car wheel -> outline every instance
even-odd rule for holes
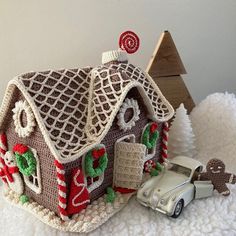
[[[175,218],[179,217],[181,213],[184,206],[184,202],[182,198],[181,200],[179,200],[175,207],[174,213],[171,217]]]

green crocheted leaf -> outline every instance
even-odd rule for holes
[[[26,195],[21,195],[20,198],[20,202],[23,204],[27,202],[29,202],[29,197]]]
[[[163,166],[158,162],[156,164],[156,170],[161,171],[163,170]]]
[[[143,133],[142,139],[142,143],[149,149],[153,149],[151,148],[155,147],[157,141],[159,137],[159,132],[156,130],[155,132],[151,133],[150,128],[151,125],[148,125],[145,129]]]
[[[158,176],[159,173],[157,169],[152,169],[150,173],[150,174],[153,178],[153,176]]]
[[[106,202],[108,202],[113,203],[116,197],[116,193],[115,192],[112,188],[113,187],[109,187],[105,190],[107,191],[106,199],[105,197]]]

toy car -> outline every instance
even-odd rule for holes
[[[171,160],[169,165],[157,176],[150,178],[147,182],[143,183],[137,193],[137,200],[143,205],[151,208],[172,217],[176,218],[181,214],[183,207],[187,206],[193,199],[195,199],[212,196],[213,191],[213,186],[211,181],[194,181],[195,176],[194,172],[198,173],[201,172],[203,168],[202,164],[198,161],[194,159],[183,156],[177,156]]]

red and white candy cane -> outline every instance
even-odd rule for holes
[[[119,45],[121,49],[126,51],[126,52],[130,54],[134,53],[138,50],[140,42],[139,38],[138,37],[134,32],[130,31],[124,31],[120,36],[119,41]]]
[[[169,126],[168,122],[164,122],[163,127],[162,142],[161,146],[162,148],[161,156],[163,161],[165,162],[168,156],[168,139],[169,133],[168,135],[169,130]]]
[[[4,159],[3,158],[6,152],[8,151],[7,138],[6,134],[2,132],[1,134],[0,132],[0,169],[2,166],[2,169],[5,165]],[[7,184],[8,184],[6,176],[2,176],[2,181]]]
[[[67,199],[66,190],[65,173],[64,167],[59,161],[55,160],[55,164],[57,173],[58,193],[58,207],[60,214],[61,219],[65,221],[68,221],[69,219],[66,209],[67,205]]]
[[[7,142],[7,138],[5,133],[0,133],[0,157],[3,158],[3,156],[4,156],[8,149]]]

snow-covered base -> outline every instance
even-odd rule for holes
[[[54,228],[58,229],[62,231],[74,232],[78,232],[82,233],[85,232],[89,232],[100,226],[112,216],[124,207],[127,203],[132,194],[121,194],[118,192],[116,193],[117,197],[113,203],[107,203],[105,200],[105,195],[97,200],[92,202],[87,208],[83,210],[78,214],[73,216],[72,220],[64,222],[53,212],[47,209],[40,205],[36,202],[32,201],[22,204],[19,199],[19,195],[17,195],[14,191],[10,190],[6,190],[4,194],[5,199],[18,207],[22,208],[35,216],[43,222]]]
[[[198,150],[198,154],[197,158],[205,164],[206,164],[206,161],[214,157],[220,159],[225,162],[227,168],[236,174],[236,98],[234,94],[224,93],[217,93],[210,95],[204,100],[192,111],[191,116],[192,125],[196,138],[196,145]]]
[[[229,185],[231,192],[230,197],[224,197],[215,193],[214,197],[194,201],[185,208],[181,216],[177,219],[173,219],[140,205],[134,197],[129,200],[129,204],[93,232],[89,233],[90,236],[102,235],[123,236],[123,235],[154,236],[158,235],[167,236],[173,235],[188,236],[210,235],[215,236],[236,236],[236,185]],[[201,160],[205,165],[209,159],[216,157],[221,158],[226,164],[228,170],[236,172],[236,99],[234,95],[220,94],[215,94],[210,96],[195,108],[191,116],[194,130],[196,136],[199,153],[195,158]],[[0,235],[15,236],[40,236],[44,235],[57,236],[75,236],[74,233],[61,232],[44,224],[27,212],[17,208],[3,200],[3,198],[0,194]]]

